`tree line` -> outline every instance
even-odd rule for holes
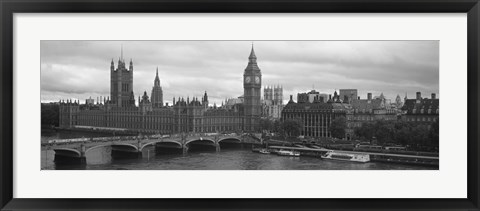
[[[375,142],[380,145],[392,144],[396,144],[405,146],[409,146],[413,148],[420,148],[423,146],[433,147],[434,148],[439,146],[439,121],[438,120],[429,125],[411,122],[407,122],[403,120],[391,121],[379,120],[368,122],[364,122],[361,126],[354,129],[353,139],[368,142]],[[268,119],[261,119],[260,123],[262,130],[264,130],[280,134],[286,137],[298,137],[301,133],[303,129],[303,120],[299,119],[276,120]],[[332,137],[341,139],[345,138],[347,127],[346,117],[338,117],[338,118],[333,119],[329,128]]]
[[[297,137],[300,135],[303,128],[303,121],[300,120],[302,119],[291,119],[283,120],[283,121],[264,118],[260,119],[260,126],[262,130],[263,131],[267,131],[271,132],[287,137]]]
[[[354,130],[355,136],[363,140],[375,140],[380,145],[391,143],[405,146],[409,146],[412,148],[420,148],[425,146],[438,148],[439,144],[439,122],[438,120],[429,125],[425,124],[420,124],[412,122],[407,122],[403,120],[392,121],[376,120],[378,121],[363,123],[362,126]]]

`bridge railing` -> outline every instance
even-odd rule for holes
[[[177,138],[182,137],[186,138],[191,137],[236,137],[245,135],[246,134],[228,133],[230,134],[210,133],[187,133],[183,134],[164,135],[158,134],[153,135],[125,136],[101,137],[89,138],[85,138],[63,139],[52,139],[45,143],[42,143],[42,146],[62,145],[71,144],[86,143],[90,143],[114,141],[126,141],[137,140],[154,139],[173,138]]]

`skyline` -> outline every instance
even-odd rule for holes
[[[110,96],[110,63],[113,59],[116,68],[123,45],[123,57],[128,63],[132,58],[134,70],[134,92],[136,100],[145,90],[150,97],[157,66],[164,95],[164,102],[171,104],[173,98],[201,97],[206,90],[211,103],[219,105],[227,98],[236,98],[243,95],[243,71],[247,65],[252,41],[41,41],[41,102],[57,102],[62,99],[78,99],[83,103],[89,96],[96,100],[98,96],[106,97]],[[314,88],[321,93],[333,94],[334,90],[345,89],[357,89],[360,97],[364,100],[370,91],[374,97],[382,94],[393,101],[398,93],[403,100],[406,92],[409,98],[414,98],[417,91],[422,92],[422,97],[428,97],[434,92],[439,98],[439,41],[253,41],[258,63],[262,73],[262,87],[278,85],[282,85],[284,102],[287,103],[291,94],[295,102],[297,93],[307,92]]]

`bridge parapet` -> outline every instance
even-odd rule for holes
[[[63,139],[51,140],[46,143],[41,144],[43,150],[69,149],[80,152],[81,156],[84,157],[87,152],[93,149],[108,146],[129,146],[139,152],[141,152],[145,147],[155,145],[162,142],[179,144],[179,148],[183,148],[185,152],[188,151],[187,143],[188,144],[196,140],[202,140],[211,141],[219,150],[219,142],[228,139],[238,140],[241,143],[248,143],[255,144],[262,143],[262,139],[257,137],[253,138],[250,134],[234,134],[236,133],[229,134],[207,133],[192,133],[188,134],[182,133],[184,134],[164,135],[140,136],[126,136],[104,137],[89,138]]]

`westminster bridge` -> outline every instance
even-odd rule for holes
[[[259,145],[264,144],[260,134],[226,134],[191,133],[187,134],[139,136],[125,136],[107,137],[85,138],[51,140],[46,143],[41,143],[42,150],[53,150],[55,153],[55,162],[86,163],[86,157],[91,150],[102,147],[111,147],[112,158],[124,158],[141,157],[143,149],[148,146],[154,146],[159,151],[168,151],[171,153],[188,153],[193,148],[203,148],[203,149],[219,151],[221,148],[229,146]]]

